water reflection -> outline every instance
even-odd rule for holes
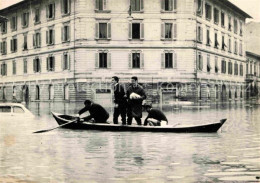
[[[146,182],[212,182],[235,181],[258,181],[260,169],[260,144],[259,109],[257,105],[250,107],[240,102],[231,105],[230,103],[209,105],[211,107],[203,108],[199,107],[161,106],[172,125],[176,123],[187,124],[199,124],[215,122],[223,118],[229,119],[218,133],[208,134],[197,133],[193,134],[155,133],[131,132],[108,132],[59,129],[46,133],[38,134],[32,134],[33,131],[54,127],[58,125],[51,116],[51,111],[68,114],[74,114],[83,107],[83,103],[32,103],[27,106],[37,117],[34,121],[27,121],[23,123],[11,122],[0,123],[0,181],[10,182],[14,181],[57,182],[127,182],[131,181]],[[111,108],[106,109],[112,113]]]

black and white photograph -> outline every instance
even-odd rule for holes
[[[0,183],[223,183],[251,183],[260,182],[260,0],[0,0]]]

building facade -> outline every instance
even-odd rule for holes
[[[132,76],[137,76],[149,95],[148,101],[166,103],[171,99],[198,100],[236,100],[244,98],[245,92],[245,77],[246,59],[243,33],[246,19],[251,17],[228,1],[224,0],[123,0],[50,0],[46,1],[26,0],[1,10],[0,14],[7,17],[8,21],[1,24],[0,44],[1,48],[0,63],[1,67],[0,86],[0,100],[11,100],[15,98],[22,101],[76,101],[90,99],[102,103],[111,103],[112,97],[110,83],[111,77],[115,75],[121,77],[121,82],[127,84]]]

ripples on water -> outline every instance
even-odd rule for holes
[[[221,182],[225,181],[256,182],[260,176],[260,133],[259,116],[260,108],[256,106],[249,107],[241,103],[231,105],[227,104],[213,105],[209,108],[182,108],[178,106],[163,107],[171,126],[177,123],[186,124],[199,124],[216,122],[223,118],[229,119],[218,133],[201,133],[189,134],[129,132],[109,132],[57,129],[50,132],[39,134],[32,134],[31,132],[58,126],[50,115],[50,111],[54,111],[69,114],[74,114],[81,108],[83,104],[53,104],[45,103],[41,104],[33,103],[27,107],[38,117],[32,121],[1,121],[0,132],[0,182],[69,182],[169,182]]]

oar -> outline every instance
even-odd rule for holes
[[[35,133],[41,133],[50,131],[64,126],[75,122],[78,120],[73,120],[75,121],[71,121],[67,123],[61,125],[54,128],[49,129],[45,130],[43,130],[32,132]]]

